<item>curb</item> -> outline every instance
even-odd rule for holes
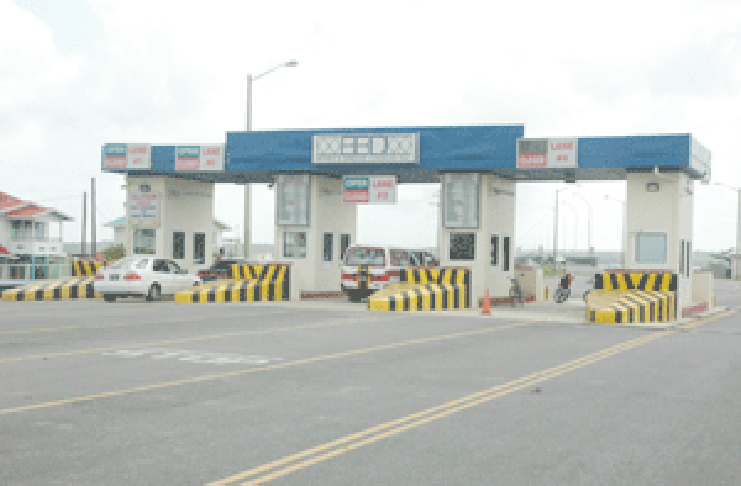
[[[719,313],[725,312],[731,309],[730,307],[720,306],[713,307],[714,308],[680,320],[676,321],[678,325],[694,322],[701,319],[712,316]]]

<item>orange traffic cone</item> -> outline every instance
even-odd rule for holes
[[[482,315],[490,315],[490,303],[489,290],[487,289],[485,293],[485,295],[482,307]]]

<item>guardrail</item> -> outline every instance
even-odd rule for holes
[[[59,263],[51,264],[47,263],[33,264],[0,264],[0,280],[44,280],[64,278],[72,276],[72,269],[70,263]]]

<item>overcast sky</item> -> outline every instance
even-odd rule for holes
[[[253,96],[253,130],[361,126],[410,126],[524,123],[527,137],[598,136],[689,132],[712,151],[712,181],[741,187],[741,4],[738,0],[585,2],[423,1],[326,2],[320,1],[170,1],[0,0],[0,191],[56,208],[76,218],[65,226],[65,240],[79,242],[82,193],[97,179],[98,239],[112,239],[112,231],[101,226],[124,213],[123,177],[100,172],[100,147],[104,142],[148,141],[154,144],[225,142],[225,132],[244,129],[246,74],[257,74],[287,59],[298,59],[300,67],[283,69],[255,82]],[[401,186],[396,207],[362,207],[359,212],[359,239],[413,246],[435,246],[435,186]],[[721,249],[735,246],[737,193],[724,187],[695,185],[695,249]],[[525,248],[552,247],[554,192],[561,183],[518,185],[516,245]],[[593,242],[600,250],[620,247],[621,203],[603,199],[605,194],[624,200],[625,183],[590,183],[576,189],[594,206]],[[579,197],[563,195],[562,221],[561,248],[587,247],[587,205]],[[273,195],[263,186],[254,189],[253,242],[273,242]],[[242,219],[242,187],[220,185],[216,192],[216,217],[236,229]]]

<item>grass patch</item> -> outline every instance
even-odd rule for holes
[[[561,269],[555,268],[551,266],[547,265],[541,267],[543,275],[544,278],[551,277],[558,277],[564,275],[564,271]]]

